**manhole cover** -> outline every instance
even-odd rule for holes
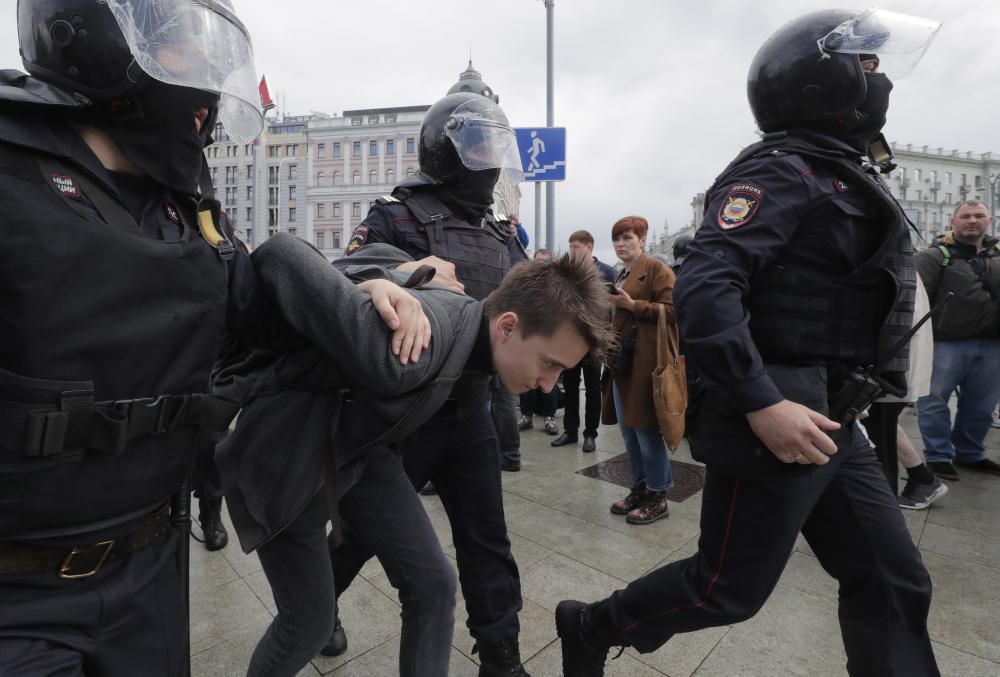
[[[677,502],[682,502],[702,489],[704,485],[704,477],[705,471],[703,467],[678,461],[670,460],[671,468],[674,481],[674,486],[666,492],[668,499]],[[607,460],[577,471],[578,474],[615,484],[627,488],[631,488],[632,480],[627,454],[621,454]]]

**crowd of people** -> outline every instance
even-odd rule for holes
[[[521,587],[503,508],[502,472],[521,468],[519,436],[539,413],[553,446],[596,451],[599,424],[618,425],[632,472],[632,490],[608,508],[636,526],[667,518],[672,475],[653,377],[668,327],[677,327],[687,366],[686,437],[705,474],[697,553],[660,567],[593,602],[562,600],[554,611],[565,676],[600,677],[611,647],[653,652],[676,634],[748,620],[770,596],[801,532],[839,588],[839,615],[850,675],[939,676],[927,626],[932,584],[898,508],[926,508],[966,471],[1000,474],[982,445],[1000,389],[1000,251],[985,204],[972,200],[956,207],[948,234],[914,256],[908,221],[880,178],[892,164],[879,150],[892,85],[879,57],[930,45],[937,22],[878,11],[816,11],[787,23],[765,42],[751,64],[747,93],[762,139],[742,151],[714,180],[698,234],[684,242],[676,270],[647,253],[648,221],[626,215],[609,228],[620,270],[596,260],[591,232],[572,232],[566,255],[527,251],[516,220],[492,213],[493,192],[501,172],[521,172],[514,130],[494,99],[471,93],[450,94],[429,107],[419,131],[419,171],[376,202],[335,263],[292,234],[276,234],[251,254],[235,235],[206,178],[203,151],[219,118],[232,138],[251,140],[261,131],[250,37],[228,0],[20,0],[19,42],[28,74],[0,71],[0,196],[4,197],[0,361],[0,675],[181,676],[189,672],[186,574],[191,472],[207,548],[226,548],[222,495],[243,551],[258,554],[278,611],[248,659],[248,676],[294,676],[318,653],[342,655],[353,631],[338,619],[337,600],[369,559],[376,556],[402,604],[398,672],[409,677],[447,676],[459,587],[483,677],[529,677],[519,649]],[[458,576],[435,534],[417,491],[436,493],[451,525]],[[916,400],[926,463],[902,435],[897,416]],[[555,420],[560,375],[565,389],[562,433]],[[908,473],[902,496],[896,499],[897,456]],[[949,418],[949,399],[958,390],[957,417]]]

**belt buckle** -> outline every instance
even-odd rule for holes
[[[61,579],[78,579],[90,577],[96,573],[100,568],[109,555],[115,543],[115,540],[107,540],[90,546],[74,547],[66,557],[61,566],[58,574]],[[104,547],[104,549],[96,563],[89,570],[81,572],[73,572],[72,567],[73,560],[79,555],[92,549]]]

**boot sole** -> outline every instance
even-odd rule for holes
[[[557,606],[555,616],[557,631],[557,636],[561,639],[560,644],[563,670],[568,665],[571,658],[568,654],[567,649],[567,643],[563,641],[563,638],[572,638],[573,631],[576,626],[574,622],[574,615],[579,615],[581,609],[576,603],[568,601],[562,601]]]

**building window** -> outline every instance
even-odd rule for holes
[[[394,140],[386,140],[386,155],[395,155],[395,147]]]
[[[253,229],[251,228],[247,228],[245,232],[246,234],[246,242],[248,242],[252,244],[253,240]]]
[[[361,142],[356,140],[353,144],[353,157],[361,157]]]
[[[288,169],[288,180],[297,180],[297,164],[289,164]]]
[[[253,186],[251,185],[246,187],[246,198],[248,201],[253,199]]]
[[[244,149],[244,154],[248,157],[252,155],[252,148],[253,148],[252,144],[245,144]]]
[[[273,185],[278,183],[280,166],[269,166],[268,169],[268,183]]]
[[[390,185],[394,185],[395,181],[395,173],[393,169],[386,169],[386,183]]]
[[[377,170],[371,170],[369,176],[369,184],[372,185],[376,185],[377,183]]]
[[[952,195],[949,191],[949,193],[945,193],[945,201],[944,199],[945,204],[949,204],[949,206],[952,202]]]
[[[288,157],[292,157],[296,156],[297,152],[297,146],[293,145],[286,145],[286,154]]]
[[[279,192],[279,187],[270,187],[268,193],[268,206],[276,206],[278,202]]]
[[[974,178],[974,185],[976,189],[981,189],[983,186],[983,177],[977,174]]]
[[[332,245],[335,250],[341,248],[341,235],[340,231],[333,231],[333,241]]]
[[[900,199],[905,200],[907,199],[907,189],[905,188],[900,188]]]
[[[277,226],[278,220],[278,209],[268,209],[268,226],[273,228],[273,227]],[[269,236],[273,235],[273,231],[269,231]]]
[[[316,203],[316,218],[325,218],[325,203]]]
[[[406,140],[406,153],[411,154],[415,152],[415,142],[413,137],[408,137]]]
[[[333,143],[332,152],[333,157],[337,158],[341,157],[341,143],[337,142]]]
[[[358,116],[355,116],[351,118],[351,125],[354,126],[361,126],[363,121],[362,117]]]
[[[914,181],[918,182],[921,180],[922,176],[922,170],[919,168],[915,168],[913,172],[913,177]]]
[[[341,175],[339,171],[334,171],[332,178],[332,185],[336,186],[341,184]]]
[[[316,234],[316,244],[317,248],[321,249],[325,248],[325,231],[318,231]]]
[[[368,124],[378,124],[379,118],[378,114],[370,114],[368,117]]]
[[[945,172],[945,182],[948,186],[952,184],[952,174],[949,170],[949,172]]]
[[[293,227],[289,227],[291,228],[288,228],[288,233],[291,235],[296,236],[297,234],[297,228]]]
[[[378,142],[373,140],[369,142],[369,156],[374,157],[378,155]]]
[[[967,187],[967,175],[965,174],[961,174],[960,177],[961,178],[960,185],[963,187]]]
[[[316,176],[316,180],[315,184],[317,187],[322,185],[322,183],[325,177],[324,172],[320,171],[321,172],[318,172]]]
[[[295,200],[296,196],[296,186],[289,186],[288,189],[288,200],[290,201]]]
[[[337,218],[341,216],[341,202],[334,202],[332,205],[332,217]]]
[[[397,121],[397,117],[395,113],[386,113],[384,116],[384,122],[387,124],[394,123]]]
[[[361,216],[361,202],[352,202],[352,217],[356,217],[356,218]]]
[[[280,146],[273,145],[268,147],[268,157],[275,158],[280,156]]]
[[[929,173],[929,177],[931,182],[933,183],[938,181],[938,174],[937,170],[930,170]]]
[[[916,201],[922,201],[922,197],[923,197],[921,189],[916,189]]]
[[[352,178],[352,184],[356,185],[360,184],[361,178],[361,174],[359,170],[355,170],[353,173]]]
[[[272,237],[277,233],[277,229],[275,228],[269,228],[267,233],[268,237],[268,238]]]
[[[297,211],[295,207],[290,207],[288,210],[288,215],[289,213],[288,220],[290,222],[294,222],[296,221],[296,217]]]
[[[411,177],[414,176],[415,172],[414,168],[412,167],[411,167],[407,169],[407,177]]]
[[[251,224],[253,220],[253,207],[246,207],[246,221]],[[248,230],[248,239],[252,231]]]
[[[247,166],[246,164],[246,177],[248,180],[252,180],[254,175],[253,169],[254,169],[253,165],[252,164],[248,164]]]
[[[325,143],[319,143],[317,146],[317,156],[323,158],[321,157],[325,157],[326,147]]]

